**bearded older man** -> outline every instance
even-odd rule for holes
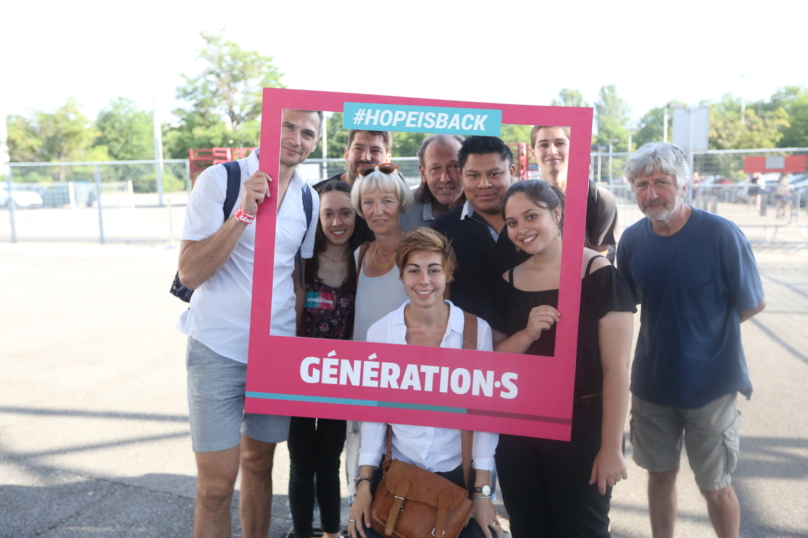
[[[709,517],[718,537],[738,537],[741,511],[731,483],[731,474],[738,460],[740,415],[736,407],[737,391],[751,398],[752,388],[741,342],[740,324],[765,309],[764,293],[751,246],[737,226],[726,219],[684,204],[690,171],[683,151],[670,143],[648,144],[640,148],[626,163],[626,175],[645,218],[624,230],[617,253],[618,268],[631,288],[636,303],[641,305],[641,324],[631,375],[632,408],[631,439],[635,463],[649,471],[648,498],[653,537],[672,537],[676,516],[676,481],[683,441],[698,485],[707,503]]]

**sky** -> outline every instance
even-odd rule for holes
[[[771,1],[752,10],[708,0],[669,3],[644,1],[582,2],[494,2],[473,10],[470,3],[411,0],[405,3],[296,1],[186,2],[145,0],[129,3],[84,1],[63,2],[30,0],[0,3],[0,116],[26,113],[29,109],[55,110],[71,96],[79,101],[85,114],[91,118],[117,96],[134,99],[141,108],[151,110],[154,96],[160,121],[171,122],[176,88],[182,84],[181,74],[194,75],[202,69],[197,54],[203,43],[199,31],[218,33],[246,48],[273,57],[287,88],[548,106],[562,88],[579,89],[591,105],[603,85],[616,84],[619,95],[630,103],[633,124],[647,111],[674,99],[694,105],[730,93],[751,101],[768,98],[779,86],[808,84],[801,56],[806,49],[798,25],[808,12],[808,4]]]

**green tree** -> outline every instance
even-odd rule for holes
[[[808,147],[808,89],[804,86],[787,86],[777,90],[770,100],[769,109],[783,108],[787,112],[789,124],[787,127],[781,127],[780,131],[783,135],[779,142],[777,147]]]
[[[8,117],[8,145],[11,162],[58,162],[87,160],[98,160],[106,157],[106,148],[90,149],[96,136],[97,132],[88,118],[81,113],[78,102],[71,97],[64,105],[52,113],[39,110],[30,110],[27,115],[12,115]]]
[[[393,141],[391,152],[393,157],[409,157],[416,156],[418,150],[422,142],[429,135],[426,133],[394,132],[392,133]]]
[[[741,100],[730,94],[725,94],[720,102],[711,105],[709,133],[709,148],[717,150],[736,149],[774,148],[783,137],[782,130],[789,127],[788,114],[783,107],[766,110],[761,106],[745,106],[743,125],[741,121]]]
[[[188,158],[190,149],[221,147],[239,148],[244,147],[255,147],[259,145],[260,135],[260,122],[256,119],[242,124],[237,128],[233,129],[223,122],[219,122],[209,126],[199,126],[189,127],[185,125],[173,126],[163,125],[163,152],[169,158],[183,159]]]
[[[637,148],[648,142],[663,142],[663,126],[665,113],[664,111],[665,107],[655,107],[648,111],[639,121],[637,130],[634,134],[632,144]],[[673,137],[673,107],[668,108],[668,142],[672,141]],[[671,101],[669,105],[685,105],[678,101]]]
[[[237,44],[220,36],[202,32],[201,36],[205,43],[198,57],[206,62],[206,67],[196,76],[182,75],[186,85],[177,89],[176,97],[191,104],[190,109],[175,109],[175,114],[184,122],[190,126],[205,125],[210,126],[226,118],[235,130],[242,124],[258,118],[261,112],[262,87],[284,87],[280,80],[282,75],[274,65],[272,57],[262,55],[256,51],[245,51]]]
[[[551,105],[554,106],[577,107],[589,107],[588,103],[584,100],[583,95],[579,90],[564,88],[559,91],[559,99],[553,99]]]
[[[154,142],[151,113],[139,109],[131,99],[120,97],[115,100],[111,100],[107,107],[100,112],[96,120],[95,125],[99,133],[94,143],[95,146],[106,146],[109,156],[114,160],[145,160],[154,158]]]
[[[284,87],[280,80],[282,74],[274,67],[272,57],[262,55],[256,51],[245,51],[237,44],[220,36],[201,32],[205,44],[197,56],[206,62],[206,67],[196,76],[183,75],[185,84],[177,89],[176,97],[188,103],[187,108],[178,108],[173,111],[179,122],[163,127],[164,152],[172,158],[187,158],[189,149],[216,147],[252,147],[258,145],[260,136],[260,118],[263,87]]]
[[[627,138],[628,134],[627,127],[630,117],[630,108],[626,101],[618,95],[616,85],[608,85],[602,87],[599,93],[599,98],[595,105],[598,132],[594,140],[595,144],[607,147],[613,142],[613,150],[618,152],[627,150]]]
[[[327,121],[327,158],[344,158],[344,150],[347,146],[348,142],[348,130],[342,128],[343,114],[339,112],[335,112],[328,116]],[[320,150],[320,155],[322,154],[322,150]]]
[[[503,124],[501,130],[500,138],[507,144],[512,144],[525,143],[530,145],[530,134],[533,126],[529,125]]]

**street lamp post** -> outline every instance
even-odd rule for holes
[[[742,127],[746,126],[745,125],[745,89],[743,86],[741,89],[741,111],[740,122]],[[740,78],[742,82],[742,86],[746,85],[743,83],[744,79],[748,78],[748,75],[741,75]]]
[[[620,141],[616,138],[609,139],[609,170],[608,183],[611,184],[613,177],[613,143]]]

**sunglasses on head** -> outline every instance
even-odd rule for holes
[[[390,174],[395,171],[400,173],[398,166],[392,163],[385,163],[378,165],[365,165],[361,167],[358,171],[358,175],[364,177],[372,173],[377,170],[385,174]]]

